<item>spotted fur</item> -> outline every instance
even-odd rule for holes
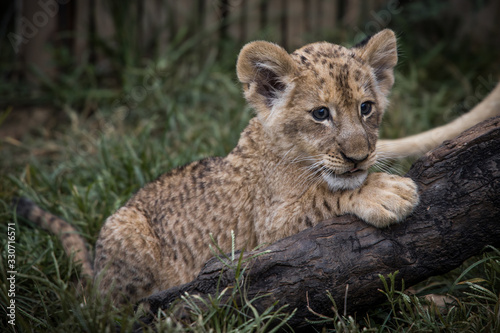
[[[354,214],[376,227],[385,227],[406,217],[418,202],[417,187],[411,179],[382,173],[368,173],[368,169],[375,163],[378,130],[387,102],[387,96],[394,81],[393,69],[397,61],[396,39],[392,31],[384,30],[362,44],[350,49],[325,42],[310,44],[290,54],[275,44],[259,41],[248,44],[242,49],[238,59],[237,72],[247,100],[256,111],[256,115],[242,133],[238,144],[227,157],[201,160],[167,173],[138,191],[126,204],[106,220],[102,228],[95,248],[94,277],[102,294],[111,294],[117,304],[127,301],[134,302],[152,293],[193,279],[209,256],[210,232],[224,251],[230,251],[232,229],[238,249],[250,249],[260,244],[273,242],[312,226],[322,220],[343,214]],[[362,103],[370,103],[370,113],[362,114]],[[319,120],[318,115],[329,117]]]

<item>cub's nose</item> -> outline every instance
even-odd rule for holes
[[[367,154],[364,156],[358,157],[360,156],[353,155],[349,156],[345,154],[345,153],[341,151],[340,153],[344,160],[356,164],[358,164],[364,161],[368,158],[369,155]]]

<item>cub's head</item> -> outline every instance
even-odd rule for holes
[[[270,148],[287,160],[304,163],[310,172],[323,178],[332,190],[356,188],[361,185],[367,176],[368,168],[374,164],[376,159],[375,148],[382,116],[387,104],[387,96],[394,82],[393,69],[397,62],[396,38],[392,30],[384,30],[350,49],[325,42],[309,44],[289,54],[282,48],[272,43],[261,41],[252,42],[243,47],[238,58],[237,69],[238,77],[243,86],[246,99],[255,109],[259,120],[270,141]]]

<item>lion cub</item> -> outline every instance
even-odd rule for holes
[[[250,249],[261,243],[270,243],[314,225],[323,220],[343,214],[352,214],[377,227],[385,227],[401,220],[411,213],[418,202],[417,187],[411,179],[382,173],[368,173],[368,169],[375,163],[378,129],[387,103],[387,96],[394,82],[393,69],[397,62],[396,38],[392,31],[385,30],[350,49],[325,42],[309,44],[290,54],[277,45],[262,41],[252,42],[243,47],[238,58],[237,71],[246,99],[256,111],[256,117],[251,120],[233,151],[225,158],[210,158],[192,163],[163,175],[140,190],[121,208],[107,219],[101,230],[95,249],[94,276],[103,294],[111,294],[117,304],[126,301],[134,302],[157,291],[192,280],[210,256],[210,232],[223,250],[230,251],[232,229],[235,234],[236,248]]]

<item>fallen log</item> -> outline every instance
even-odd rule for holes
[[[314,227],[279,241],[257,252],[269,251],[251,260],[246,273],[248,299],[267,294],[253,303],[258,310],[262,311],[276,302],[279,306],[287,304],[290,311],[297,309],[289,323],[293,328],[300,328],[307,324],[306,319],[318,319],[308,308],[325,315],[332,315],[331,302],[327,297],[328,290],[341,310],[351,314],[365,310],[385,300],[385,296],[377,290],[383,287],[379,276],[399,271],[397,278],[399,283],[403,278],[406,286],[411,286],[431,276],[442,274],[456,268],[467,259],[480,253],[486,245],[500,246],[500,116],[483,122],[468,130],[455,139],[444,143],[418,160],[407,174],[418,183],[421,199],[420,203],[412,215],[403,222],[385,229],[377,229],[352,216],[343,216],[323,222]],[[155,314],[159,308],[165,308],[186,292],[205,296],[234,283],[234,272],[227,269],[218,259],[210,259],[196,279],[186,284],[166,290],[151,296],[144,301]],[[250,258],[256,252],[247,252],[244,257]]]

